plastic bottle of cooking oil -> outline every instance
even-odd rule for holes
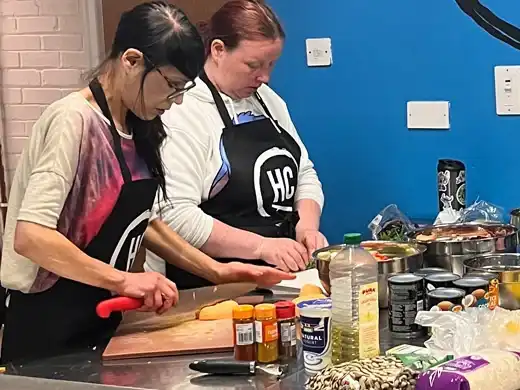
[[[356,359],[370,358],[379,355],[379,318],[378,295],[378,265],[376,259],[367,251],[361,247],[361,235],[357,233],[351,233],[344,236],[345,247],[331,260],[330,271],[332,307],[332,365]]]

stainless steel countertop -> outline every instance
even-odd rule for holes
[[[43,390],[76,390],[80,389],[89,390],[118,390],[122,389],[127,390],[132,390],[132,388],[124,387],[118,387],[95,384],[57,380],[37,378],[4,375],[0,377],[0,388],[3,390],[36,390],[34,389]]]
[[[307,378],[300,359],[292,365],[289,375],[280,381],[261,373],[253,377],[240,377],[210,376],[191,371],[188,366],[193,360],[220,358],[230,358],[231,354],[215,354],[143,359],[128,359],[116,361],[104,362],[100,359],[101,351],[85,351],[77,354],[49,359],[22,366],[9,366],[5,375],[0,375],[0,390],[44,390],[48,389],[63,390],[91,389],[96,390],[129,388],[167,390],[206,388],[246,390],[253,389],[264,389],[283,390],[302,389]],[[387,324],[388,319],[386,310],[382,310],[380,317],[380,332],[381,350],[385,351],[394,346],[403,343],[421,345],[426,339],[406,340],[396,340],[391,337]],[[47,380],[33,379],[25,377],[44,378]]]
[[[232,358],[231,354],[216,354],[198,355],[145,359],[128,359],[108,362],[104,362],[87,352],[33,363],[23,366],[9,367],[7,373],[0,376],[0,390],[19,390],[21,386],[17,383],[18,379],[22,385],[28,389],[47,389],[33,381],[25,385],[25,377],[42,378],[57,380],[63,390],[74,390],[83,388],[97,390],[105,389],[102,385],[115,386],[119,389],[127,388],[167,390],[201,388],[208,387],[222,389],[301,389],[306,378],[301,366],[296,361],[292,366],[289,375],[281,381],[267,375],[261,374],[254,376],[236,376],[230,377],[205,375],[190,370],[188,366],[193,360],[223,358]]]

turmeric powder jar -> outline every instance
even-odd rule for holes
[[[260,363],[271,363],[278,360],[278,327],[276,315],[276,307],[272,304],[260,304],[255,307],[255,336],[257,348],[257,353],[256,360]]]

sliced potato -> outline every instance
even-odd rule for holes
[[[299,295],[300,297],[302,296],[306,296],[318,294],[323,294],[322,290],[319,286],[312,284],[306,284],[301,287]]]
[[[221,302],[215,305],[202,308],[198,314],[198,319],[202,321],[207,321],[223,319],[232,319],[233,311],[234,307],[238,306],[238,303],[232,300]]]

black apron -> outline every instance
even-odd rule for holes
[[[121,315],[113,315],[108,319],[98,318],[95,311],[97,303],[112,296],[112,292],[64,278],[59,278],[51,288],[43,292],[26,294],[19,291],[9,291],[9,303],[7,309],[1,356],[1,362],[22,362],[57,355],[84,348],[104,347],[116,329],[121,319]],[[113,139],[114,151],[121,169],[124,182],[115,206],[98,233],[85,248],[81,248],[87,255],[112,265],[119,270],[128,271],[134,261],[147,226],[157,189],[157,182],[154,178],[132,181],[131,174],[123,155],[120,137],[115,127],[102,87],[98,81],[94,79],[89,86],[97,103],[106,117],[110,120],[110,129]]]
[[[296,239],[295,227],[299,219],[298,214],[294,208],[294,198],[298,182],[298,176],[301,153],[300,147],[291,135],[284,130],[272,116],[268,108],[258,93],[254,94],[268,117],[262,119],[237,125],[233,124],[222,98],[215,87],[203,71],[200,77],[209,87],[224,125],[221,142],[230,165],[230,173],[229,180],[225,186],[217,195],[201,204],[200,208],[207,214],[230,226],[256,233],[265,237],[282,237]],[[166,276],[176,283],[178,289],[185,289],[211,285],[209,281],[166,262]],[[257,265],[268,265],[263,260],[246,260],[226,258],[215,259],[223,263],[239,261]]]

